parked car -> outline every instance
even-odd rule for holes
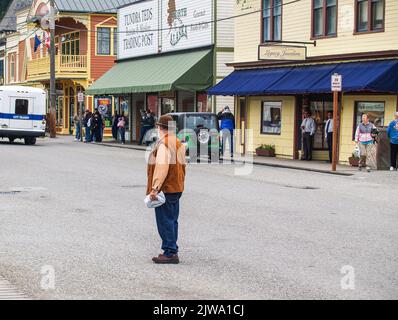
[[[218,161],[220,153],[219,126],[217,115],[213,113],[191,112],[186,113],[170,113],[169,115],[173,118],[176,123],[177,136],[186,147],[190,161],[196,161],[200,159],[200,157],[205,156],[212,161]]]

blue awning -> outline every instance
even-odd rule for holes
[[[238,95],[242,96],[249,95],[280,94],[294,94],[327,93],[331,92],[331,75],[335,73],[341,74],[343,78],[343,92],[361,92],[398,93],[398,60],[384,60],[382,61],[372,61],[341,63],[286,67],[263,69],[241,70],[235,71],[218,84],[209,90],[209,94],[214,95]]]

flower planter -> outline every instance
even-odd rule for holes
[[[256,154],[257,156],[270,157],[275,157],[275,150],[271,149],[256,149]]]
[[[351,157],[349,157],[349,164],[354,167],[358,167],[359,165],[359,158]]]

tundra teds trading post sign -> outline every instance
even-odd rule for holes
[[[213,0],[148,0],[143,2],[133,3],[118,10],[118,30],[119,34],[118,55],[119,60],[166,52],[197,48],[208,46],[214,44],[213,33],[214,24],[213,17]]]
[[[124,59],[153,54],[157,54],[159,45],[158,36],[158,0],[150,0],[120,8],[118,11],[118,59]]]

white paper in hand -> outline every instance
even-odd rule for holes
[[[163,192],[159,192],[157,196],[157,200],[153,201],[151,200],[149,195],[146,196],[144,200],[145,203],[148,208],[156,208],[162,206],[166,201],[166,200],[165,196]]]

